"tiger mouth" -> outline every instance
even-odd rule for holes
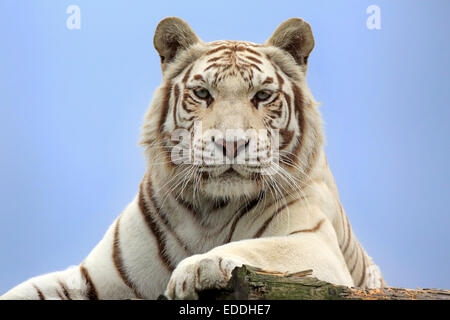
[[[236,181],[236,182],[248,180],[258,180],[260,174],[256,172],[241,172],[232,167],[231,167],[219,174],[214,174],[214,175],[209,172],[203,172],[202,175],[202,179],[207,180],[231,181]]]
[[[232,178],[237,176],[242,177],[242,175],[231,167],[230,168],[221,174],[220,173],[219,177],[224,178]]]
[[[243,178],[243,176],[241,174],[231,167],[219,174],[214,174],[214,175],[209,172],[203,172],[202,174],[202,178],[205,179],[230,179],[239,177]]]

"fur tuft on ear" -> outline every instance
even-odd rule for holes
[[[272,35],[265,43],[265,45],[277,47],[288,52],[299,65],[306,65],[310,54],[314,47],[314,39],[310,25],[306,22],[299,18],[291,18],[279,25],[279,26]]]
[[[160,21],[155,31],[154,40],[154,46],[158,53],[161,59],[161,69],[164,71],[167,64],[171,62],[179,52],[187,49],[194,44],[200,41],[200,40],[188,24],[182,19],[175,17],[169,17]]]

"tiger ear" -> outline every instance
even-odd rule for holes
[[[288,52],[299,65],[306,65],[310,54],[314,47],[314,39],[310,25],[306,22],[299,18],[291,18],[280,24],[273,34],[265,43],[265,45],[275,46]]]
[[[167,64],[171,62],[179,52],[187,49],[194,44],[200,41],[196,34],[184,20],[176,17],[168,17],[159,22],[156,28],[154,38],[153,40],[155,49],[156,49],[161,59],[161,69],[164,71]]]

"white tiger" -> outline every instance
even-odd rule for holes
[[[323,150],[324,141],[321,118],[315,101],[306,83],[307,60],[314,46],[314,40],[309,24],[298,18],[289,19],[280,25],[269,39],[262,45],[241,41],[221,41],[206,43],[199,39],[185,21],[170,16],[159,23],[154,36],[154,45],[160,56],[163,78],[145,118],[142,141],[148,161],[148,167],[136,197],[115,221],[101,241],[79,266],[29,279],[3,295],[1,299],[117,299],[138,298],[153,299],[163,292],[171,299],[198,298],[199,290],[224,287],[234,267],[244,264],[284,272],[295,272],[311,268],[315,277],[337,284],[364,287],[383,287],[385,283],[379,269],[358,242],[341,205],[336,187]],[[184,128],[191,138],[199,121],[204,131],[211,130],[214,134],[194,140],[185,150],[191,151],[184,159],[191,160],[196,151],[206,155],[215,150],[213,161],[217,157],[231,161],[208,164],[207,157],[200,161],[176,162],[175,147],[180,146],[171,134]],[[266,130],[267,136],[249,137],[231,141],[224,134],[227,129],[243,130]],[[232,161],[245,152],[245,160],[253,140],[258,139],[256,163],[237,163]],[[279,143],[276,147],[271,134],[279,131]],[[268,154],[276,154],[278,149],[277,163]]]

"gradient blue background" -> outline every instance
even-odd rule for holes
[[[449,212],[450,164],[449,57],[450,1],[418,1],[357,0],[349,1],[158,1],[31,1],[1,0],[0,8],[0,293],[30,277],[80,263],[102,237],[108,226],[134,196],[145,169],[141,148],[137,144],[144,113],[160,80],[159,60],[152,46],[153,32],[159,20],[167,16],[179,16],[186,19],[203,40],[235,39],[264,42],[282,21],[291,17],[301,17],[311,23],[316,40],[316,46],[310,58],[308,82],[317,100],[322,102],[321,110],[325,121],[328,161],[335,176],[342,200],[355,232],[368,252],[380,266],[388,283],[393,286],[450,288]],[[73,3],[79,5],[81,10],[81,30],[66,29],[66,8]],[[368,30],[366,8],[373,3],[381,7],[382,30]]]

